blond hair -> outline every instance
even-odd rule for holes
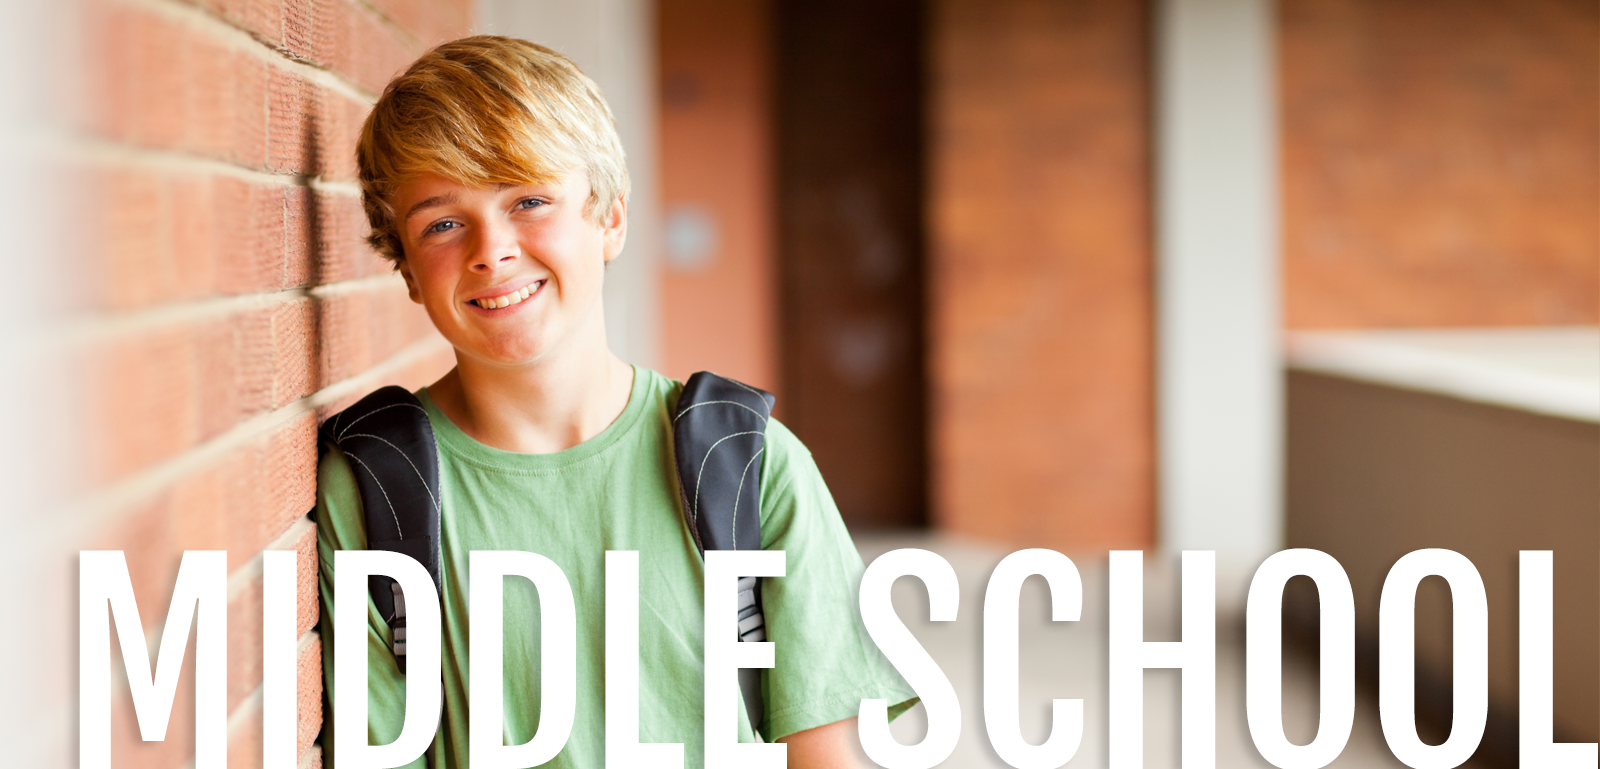
[[[356,153],[364,208],[372,229],[367,241],[383,256],[398,263],[405,258],[390,197],[398,186],[428,173],[473,187],[556,182],[581,167],[587,174],[591,189],[584,214],[596,223],[630,187],[625,158],[612,115],[597,86],[567,58],[546,47],[518,39],[483,35],[448,42],[426,53],[386,87],[364,124]]]

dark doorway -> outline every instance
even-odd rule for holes
[[[922,204],[922,9],[919,0],[779,0],[777,18],[777,147],[782,417],[811,449],[848,525],[855,530],[923,526],[926,521],[926,472]]]

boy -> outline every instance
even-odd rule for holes
[[[432,768],[467,768],[467,562],[472,550],[526,550],[548,557],[567,574],[578,610],[576,719],[567,746],[548,767],[604,766],[604,551],[639,550],[640,742],[683,743],[686,768],[703,765],[701,560],[679,508],[672,458],[671,414],[682,385],[619,360],[607,347],[600,300],[605,265],[621,252],[626,234],[628,175],[611,116],[595,85],[561,55],[525,41],[483,36],[441,45],[388,85],[364,127],[357,152],[372,246],[395,263],[411,294],[455,350],[458,366],[419,394],[437,438],[443,494],[441,582],[445,709],[430,755]],[[786,741],[790,767],[856,766],[854,718],[863,697],[886,698],[898,715],[915,697],[859,627],[854,592],[862,566],[809,453],[775,419],[767,424],[762,479],[762,546],[787,552],[787,577],[764,580],[764,610],[778,665],[763,672],[764,718],[757,736],[740,709],[740,738]],[[333,449],[320,462],[318,504],[325,681],[332,699],[333,552],[367,546],[360,499],[346,456]],[[530,584],[507,580],[505,610],[505,744],[525,744],[539,725],[538,615]],[[390,743],[403,722],[404,676],[396,667],[386,624],[369,605],[370,744]],[[331,726],[324,729],[325,759],[332,761]]]

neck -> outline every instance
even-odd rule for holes
[[[469,437],[494,448],[520,453],[541,454],[566,450],[596,436],[620,415],[630,399],[633,377],[632,369],[609,350],[605,342],[603,324],[593,323],[584,338],[528,363],[510,366],[486,362],[457,354],[457,366],[428,389],[437,406]]]

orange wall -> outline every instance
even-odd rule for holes
[[[712,370],[770,390],[778,388],[774,345],[776,304],[773,271],[772,221],[770,11],[766,3],[747,0],[663,0],[658,8],[661,91],[661,163],[663,207],[669,229],[674,210],[687,206],[709,213],[715,227],[717,246],[698,269],[675,268],[669,255],[662,276],[663,370],[678,379],[698,370]]]
[[[1280,5],[1283,166],[1285,319],[1290,328],[1600,323],[1600,12],[1593,0],[1286,0]]]
[[[931,469],[934,520],[941,528],[1026,545],[1072,549],[1148,546],[1154,534],[1148,24],[1144,4],[1054,0],[939,0],[932,5],[929,95],[929,338],[932,436]]]

